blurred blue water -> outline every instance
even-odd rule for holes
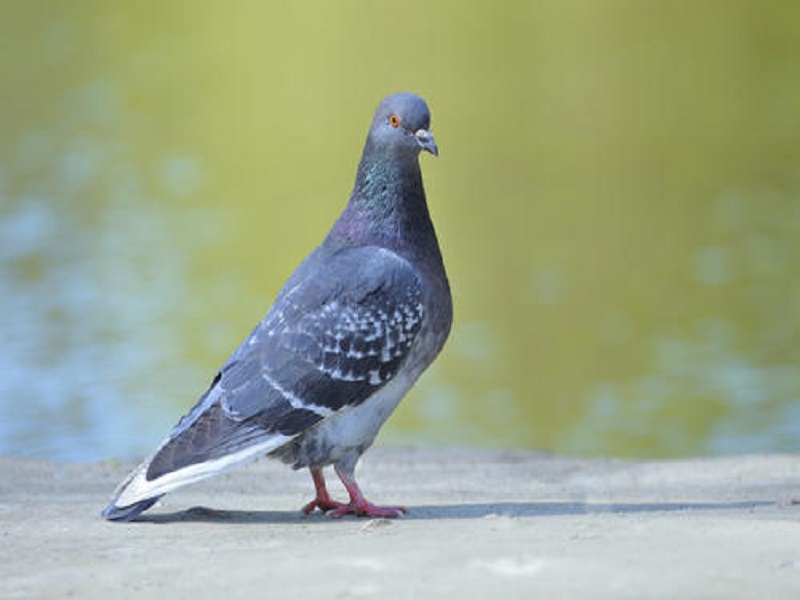
[[[732,1],[698,5],[615,3],[470,5],[410,1],[395,9],[427,17],[410,29],[356,4],[318,3],[316,10],[280,11],[266,4],[105,2],[88,0],[74,3],[7,3],[0,5],[0,81],[0,270],[0,453],[82,461],[147,454],[202,392],[217,367],[263,314],[284,278],[321,237],[347,197],[370,112],[383,94],[409,88],[429,98],[441,157],[423,162],[424,177],[454,291],[456,322],[444,354],[386,426],[382,441],[516,446],[587,455],[656,456],[799,450],[800,446],[800,135],[799,22],[790,3]]]

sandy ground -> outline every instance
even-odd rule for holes
[[[774,455],[664,462],[580,461],[521,452],[380,448],[368,452],[358,471],[363,488],[374,502],[407,504],[410,514],[398,520],[332,519],[319,515],[304,517],[297,510],[311,495],[310,477],[268,460],[168,495],[138,523],[108,524],[98,516],[109,494],[132,465],[65,465],[0,457],[0,598],[394,598],[695,598],[800,598],[800,456]]]

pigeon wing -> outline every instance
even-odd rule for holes
[[[393,378],[411,349],[423,322],[420,280],[409,263],[392,252],[374,247],[360,247],[343,251],[330,257],[324,271],[315,277],[303,277],[303,268],[290,280],[269,313],[222,368],[210,388],[192,412],[180,422],[149,463],[146,477],[152,480],[190,466],[235,457],[257,447],[259,456],[273,450],[345,407],[361,404]]]

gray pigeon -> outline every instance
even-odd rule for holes
[[[102,515],[109,520],[129,521],[152,506],[165,493],[268,455],[298,468],[309,467],[317,496],[302,509],[306,514],[318,509],[336,518],[349,514],[393,518],[406,510],[402,507],[373,505],[365,499],[354,477],[356,463],[399,402],[441,350],[451,329],[452,310],[450,290],[434,228],[429,215],[418,160],[420,150],[439,155],[429,127],[430,115],[426,102],[414,94],[400,93],[384,99],[377,109],[368,134],[350,201],[320,246],[304,260],[283,287],[268,313],[218,371],[207,391],[187,415],[181,419],[158,449],[121,483]],[[333,501],[326,488],[323,468],[331,464],[349,494],[349,502]]]

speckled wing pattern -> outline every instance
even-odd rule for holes
[[[409,352],[421,328],[424,315],[421,282],[410,263],[386,249],[374,247],[349,248],[328,256],[324,273],[315,272],[312,264],[305,265],[288,281],[272,309],[218,373],[209,390],[190,413],[182,419],[148,465],[146,477],[149,481],[190,465],[213,460],[265,442],[271,436],[287,440],[302,434],[321,420],[346,407],[360,405],[395,376]]]

